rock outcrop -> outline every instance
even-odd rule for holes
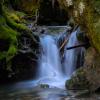
[[[99,81],[100,74],[100,70],[99,66],[100,66],[99,60],[100,62],[100,58],[99,53],[98,55],[94,48],[89,48],[86,53],[84,65],[85,66],[81,68],[76,71],[74,75],[72,75],[72,78],[66,82],[66,88],[71,89],[78,89],[76,90],[85,89],[91,91],[89,92],[93,91],[92,92],[97,90],[100,86],[100,79]]]

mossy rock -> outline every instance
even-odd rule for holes
[[[1,15],[0,16],[0,39],[8,42],[8,48],[7,49],[9,50],[3,51],[0,52],[1,55],[0,56],[1,56],[0,59],[7,58],[8,60],[9,61],[12,55],[13,57],[14,55],[17,51],[17,38],[18,32],[10,27],[7,23],[7,21],[5,17],[7,15],[4,15],[4,8],[3,9],[3,14]],[[13,51],[11,50],[13,47],[14,50]]]
[[[11,9],[11,10],[6,7],[3,7],[3,16],[5,19],[8,26],[15,30],[20,32],[20,33],[24,31],[30,32],[30,29],[26,26],[26,22],[23,18],[24,15],[25,17],[25,14],[17,11],[17,12]]]
[[[85,73],[83,68],[81,68],[77,70],[75,74],[75,75],[72,76],[70,80],[66,81],[66,87],[67,89],[76,90],[87,90],[89,87],[89,83],[87,79],[86,78]]]
[[[97,34],[100,34],[100,18],[97,23],[96,21],[95,25],[94,23],[95,27],[95,30]]]
[[[81,68],[75,71],[77,72],[73,75],[72,76],[70,80],[66,81],[66,88],[70,89],[74,89],[78,90],[82,89],[86,89],[91,92],[93,92],[97,90],[100,86],[100,79],[99,81],[100,75],[100,67],[99,69],[100,64],[99,61],[100,63],[100,58],[99,53],[98,55],[94,48],[90,47],[92,48],[87,49],[85,56],[85,58],[84,67]]]
[[[11,28],[6,24],[6,21],[3,16],[0,16],[0,39],[2,39],[6,41],[8,41],[9,45],[8,43],[9,47],[8,51],[5,52],[4,50],[3,54],[1,51],[1,58],[0,56],[1,59],[5,57],[6,57],[10,58],[6,55],[10,53],[10,55],[12,55],[16,52],[13,52],[11,49],[13,45],[13,47],[16,51],[17,37],[16,39],[17,33],[17,32]]]
[[[70,13],[68,14],[71,15],[74,19],[75,23],[80,25],[82,30],[86,33],[86,35],[89,39],[90,43],[94,48],[95,46],[95,48],[99,53],[100,55],[100,5],[99,7],[100,3],[100,0],[75,0],[74,2],[73,0],[73,5],[74,7],[70,10],[69,8]],[[66,4],[66,0],[62,0],[62,2],[60,2],[60,5],[66,9],[68,9],[68,7],[64,5],[68,5]]]

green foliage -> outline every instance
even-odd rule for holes
[[[4,16],[0,16],[0,38],[2,39],[6,39],[15,40],[16,42],[16,38],[17,32],[10,28],[6,23],[6,20],[2,17]]]
[[[4,12],[0,15],[0,39],[2,39],[6,41],[9,41],[7,42],[11,44],[7,44],[9,45],[8,51],[6,51],[0,52],[0,59],[6,58],[8,62],[11,58],[12,57],[16,54],[17,50],[17,36],[18,32],[13,29],[12,28],[8,26],[7,21],[5,18],[6,18],[6,15],[3,14],[5,14],[4,9],[3,7],[2,11]]]
[[[7,15],[7,12],[5,15],[7,16],[5,16],[7,24],[14,29],[19,30],[17,31],[21,31],[30,30],[26,27],[27,26],[21,23],[17,23],[16,21],[20,21],[20,20],[14,13],[12,17],[12,15],[10,16],[11,15]],[[11,18],[12,18],[12,19],[11,20]]]
[[[17,47],[13,44],[11,44],[7,53],[6,61],[7,60],[8,61],[13,58],[13,57],[16,53],[17,51]]]
[[[10,53],[10,57],[12,55],[13,56],[16,52],[15,48],[16,49],[17,40],[16,35],[17,37],[17,32],[11,28],[6,24],[6,21],[3,16],[0,16],[0,39],[5,39],[3,40],[8,41],[9,39],[10,46],[8,51],[6,52],[0,52],[0,59],[5,58],[3,57],[8,57]],[[13,48],[13,52],[12,49],[11,48]]]
[[[8,9],[7,7],[3,7],[3,15],[6,20],[7,25],[15,30],[23,32],[21,31],[30,31],[24,23],[26,21],[22,18],[25,14],[17,11],[11,10],[13,9]]]
[[[6,17],[7,23],[8,25],[14,29],[18,30],[19,31],[24,31],[29,29],[23,24],[17,23],[9,17]]]

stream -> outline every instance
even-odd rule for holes
[[[57,41],[63,36],[59,33],[65,34],[65,38],[67,35],[66,31],[64,28],[63,33],[62,30],[60,30],[58,35],[52,35],[48,33],[46,33],[40,36],[40,40],[41,52],[38,62],[38,65],[37,78],[32,80],[24,81],[11,84],[4,86],[0,86],[0,100],[93,100],[91,99],[76,99],[75,97],[76,93],[75,91],[73,95],[69,90],[68,92],[66,88],[65,90],[65,83],[71,76],[76,69],[78,65],[82,65],[82,61],[80,60],[83,60],[84,49],[83,47],[77,48],[70,50],[65,49],[68,47],[70,47],[79,44],[79,43],[76,37],[77,31],[72,32],[66,45],[64,49],[64,52],[63,61],[61,61],[61,57]],[[52,28],[51,31],[52,29],[51,33],[54,32]],[[78,59],[80,62],[77,63]],[[92,99],[95,100],[97,99]],[[78,66],[79,67],[81,66]]]

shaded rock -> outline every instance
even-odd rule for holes
[[[73,76],[72,76],[70,80],[66,81],[66,87],[67,89],[76,90],[83,90],[83,89],[87,90],[89,87],[89,83],[87,79],[86,78],[85,73],[81,67],[80,70],[79,68]]]
[[[40,2],[39,14],[38,23],[40,25],[60,25],[58,24],[62,25],[66,25],[67,22],[69,18],[68,19],[68,15],[67,12],[63,9],[61,9],[59,4],[57,0],[54,0],[53,5],[52,4],[52,0],[51,1],[49,0],[44,0]]]
[[[39,1],[37,0],[26,0],[28,1],[24,0],[16,0],[18,1],[14,0],[10,0],[10,2],[12,5],[14,9],[23,11],[27,13],[33,13],[34,14],[36,9],[38,9],[39,5]]]
[[[8,51],[10,45],[10,41],[8,40],[0,39],[0,52],[4,51]]]
[[[8,81],[8,77],[9,71],[6,70],[6,59],[2,59],[1,61],[0,59],[0,84],[4,83]]]
[[[100,62],[100,57],[97,53],[94,48],[89,48],[87,51],[85,58],[84,67],[77,70],[75,74],[73,75],[71,79],[66,82],[66,87],[69,89],[86,89],[90,91],[90,92],[93,91],[97,90],[100,86],[100,79],[99,81],[100,74],[100,70],[99,66],[100,66],[99,60]]]
[[[18,54],[15,55],[12,60],[12,66],[11,68],[12,70],[15,74],[13,78],[14,80],[18,80],[29,79],[34,77],[34,78],[36,77],[37,67],[38,60],[39,50],[39,43],[38,45],[39,41],[39,37],[35,35],[31,36],[33,35],[30,36],[29,34],[23,34],[19,37],[18,41],[19,40],[18,44],[19,42],[18,48],[19,46],[18,50]],[[36,41],[33,40],[33,36],[34,38]]]
[[[89,39],[86,35],[86,33],[80,30],[80,27],[79,26],[77,33],[77,37],[78,41],[79,41],[83,44],[87,44],[84,46],[86,49],[90,47],[90,43]]]
[[[36,71],[37,73],[36,69],[37,71],[37,59],[34,54],[30,52],[31,53],[20,53],[15,56],[12,60],[12,69],[15,74],[14,77],[15,80],[19,80],[28,79],[32,78],[36,76]]]

